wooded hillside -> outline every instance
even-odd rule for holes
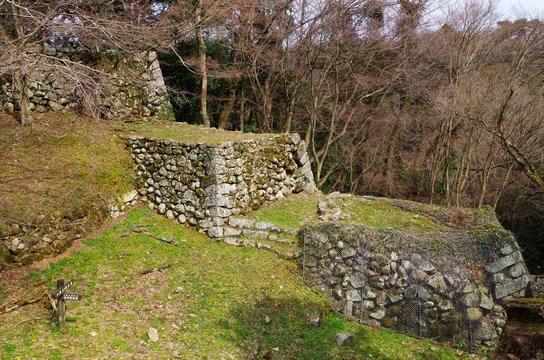
[[[23,125],[33,122],[27,96],[29,77],[40,65],[70,74],[82,91],[81,110],[100,117],[95,102],[110,79],[102,71],[92,68],[84,61],[54,57],[36,49],[45,43],[53,47],[75,46],[87,58],[113,50],[120,52],[157,50],[176,119],[226,129],[241,129],[248,132],[300,132],[307,142],[316,182],[321,189],[407,198],[452,206],[490,206],[496,209],[504,224],[518,233],[533,272],[541,271],[537,261],[544,251],[544,158],[543,79],[544,23],[532,15],[507,21],[495,11],[495,1],[467,0],[447,5],[437,0],[345,0],[323,1],[293,0],[238,0],[150,1],[140,0],[90,1],[50,1],[0,0],[0,76],[12,82],[17,105],[13,110]]]

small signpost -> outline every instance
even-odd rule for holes
[[[57,301],[57,324],[60,328],[64,328],[65,320],[66,307],[65,306],[65,301],[69,300],[76,301],[81,299],[81,296],[77,294],[67,294],[66,291],[74,284],[73,280],[68,281],[70,282],[65,283],[64,279],[58,279],[57,282],[57,289],[53,296]]]

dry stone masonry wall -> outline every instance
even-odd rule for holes
[[[150,207],[171,219],[197,226],[206,231],[210,237],[218,238],[226,236],[225,232],[230,217],[257,209],[267,202],[273,201],[298,192],[316,190],[305,144],[298,134],[272,136],[268,139],[228,142],[216,145],[208,144],[190,144],[169,140],[138,137],[131,137],[126,141],[136,163],[136,169],[139,179],[139,192],[149,203]]]
[[[405,231],[389,229],[373,229],[361,225],[336,222],[322,222],[315,225],[308,225],[301,229],[303,278],[305,282],[332,299],[336,310],[346,316],[367,324],[388,328],[412,335],[426,337],[456,345],[465,344],[473,351],[481,346],[494,347],[506,323],[506,314],[502,305],[504,299],[524,296],[529,280],[528,272],[515,238],[509,232],[500,233],[493,243],[484,243],[460,233],[411,234]]]
[[[105,79],[98,99],[93,100],[98,102],[99,115],[106,118],[122,119],[136,117],[168,116],[172,111],[156,52],[144,52],[132,54],[122,54],[115,52],[105,52],[96,64],[88,65],[102,72]],[[40,113],[48,111],[79,111],[84,101],[83,89],[79,86],[78,80],[66,73],[62,72],[58,66],[44,66],[37,68],[29,80],[26,94],[30,101],[30,110]],[[48,56],[78,62],[82,54],[70,46],[60,47],[44,44],[43,47],[29,49],[30,52],[41,53]],[[17,110],[17,103],[12,90],[12,80],[5,78],[0,78],[0,109],[9,112]]]

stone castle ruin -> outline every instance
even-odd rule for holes
[[[85,102],[92,103],[94,114],[101,117],[115,119],[142,118],[172,115],[172,110],[156,52],[126,53],[111,51],[92,56],[69,46],[55,46],[44,43],[42,46],[28,49],[28,53],[41,53],[48,56],[95,69],[82,78],[92,85],[83,86],[80,79],[64,67],[43,65],[37,65],[27,81],[26,95],[30,102],[30,110],[39,113],[50,111],[65,111],[78,112],[85,106]],[[0,79],[0,109],[10,113],[18,110],[18,102],[13,91],[13,79],[5,77]],[[79,65],[72,65],[74,73],[80,72]]]
[[[198,227],[206,231],[210,237],[219,238],[225,235],[225,227],[229,218],[234,215],[243,214],[261,207],[264,203],[280,199],[291,194],[306,191],[316,191],[305,143],[298,134],[273,136],[265,139],[227,142],[220,144],[186,143],[170,140],[136,137],[128,138],[127,143],[137,164],[136,169],[139,179],[139,192],[150,205],[169,218]]]
[[[503,300],[524,297],[529,281],[529,275],[519,247],[513,235],[501,227],[494,215],[487,214],[472,214],[471,222],[461,227],[448,227],[430,232],[409,231],[384,228],[373,228],[358,224],[326,221],[304,227],[300,233],[304,256],[302,262],[304,282],[332,299],[334,308],[345,316],[365,324],[387,328],[414,336],[429,338],[475,351],[481,347],[495,348],[506,324],[507,318]],[[418,217],[429,216],[429,209],[421,211],[422,204],[407,204],[391,200],[368,197],[362,197],[355,200],[368,203],[379,202],[401,207]]]
[[[302,273],[304,282],[330,299],[335,310],[347,317],[365,324],[383,327],[415,336],[429,338],[474,350],[495,347],[507,321],[503,300],[524,296],[530,278],[519,247],[511,233],[503,229],[491,212],[476,210],[462,226],[443,225],[437,230],[423,232],[378,228],[338,221],[338,216],[304,226],[300,231]],[[236,239],[232,226],[243,220],[238,217],[268,203],[301,191],[314,192],[315,187],[305,144],[297,134],[284,134],[258,140],[246,140],[215,144],[190,143],[147,137],[129,137],[127,144],[136,163],[140,194],[150,207],[174,221],[199,227],[211,237],[223,239],[226,243],[238,246],[245,241]],[[418,217],[434,216],[437,223],[445,210],[432,207],[423,211],[415,203],[405,204],[386,199],[364,197],[357,200],[386,202]]]

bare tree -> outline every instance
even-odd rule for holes
[[[125,2],[114,2],[91,1],[83,3],[78,1],[47,1],[5,0],[0,2],[0,46],[3,50],[0,55],[0,76],[10,78],[13,84],[13,96],[18,104],[19,119],[23,125],[32,124],[32,118],[29,101],[29,82],[36,71],[48,71],[62,74],[73,82],[81,97],[92,99],[96,97],[94,93],[101,91],[101,79],[107,78],[103,72],[82,62],[56,56],[43,50],[49,48],[72,46],[86,53],[95,53],[106,50],[121,50],[132,51],[152,48],[161,29],[157,28],[151,31],[150,12],[150,3],[134,1],[131,11],[127,11]],[[94,101],[88,101],[88,105],[96,105]]]

